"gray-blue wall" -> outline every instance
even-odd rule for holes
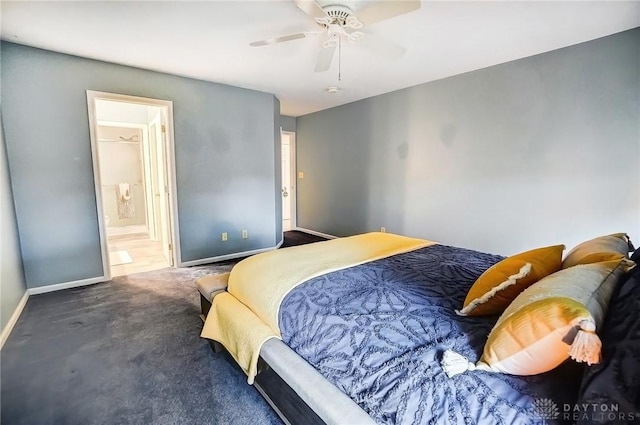
[[[9,177],[9,173],[6,154],[2,119],[0,113],[0,233],[1,237],[0,264],[0,330],[3,332],[20,301],[26,292],[26,282],[24,276],[18,236],[17,227]]]
[[[4,42],[2,46],[2,106],[8,155],[27,284],[31,287],[81,280],[101,276],[102,271],[88,122],[86,89],[155,98],[173,101],[181,261],[185,262],[274,246],[279,239],[274,201],[274,182],[278,174],[275,166],[274,135],[281,124],[274,95],[66,55]],[[223,243],[219,235],[227,231],[230,239]],[[248,230],[250,239],[241,239],[242,229]]]
[[[285,116],[281,116],[281,123],[282,131],[295,132],[296,132],[296,119],[295,117]]]
[[[275,201],[274,205],[276,218],[276,233],[277,243],[283,242],[282,200],[282,195],[281,191],[282,185],[282,175],[281,132],[280,128],[274,128],[274,148],[275,154],[274,158],[275,178],[274,185],[275,197]],[[282,124],[283,122],[290,123],[291,120],[285,119],[290,117],[280,117],[279,113],[280,109],[280,103],[278,99],[274,97],[274,119],[280,119]],[[285,130],[283,125],[282,131],[292,131],[290,130]],[[292,120],[295,126],[295,119]]]
[[[297,148],[298,168],[306,177],[298,182],[298,226],[331,234],[348,235],[387,227],[387,231],[428,238],[436,241],[498,253],[509,254],[547,244],[564,243],[569,249],[580,241],[611,232],[627,232],[640,243],[640,203],[638,187],[640,180],[640,28],[594,41],[398,91],[297,118]]]

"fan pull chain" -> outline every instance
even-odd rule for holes
[[[341,38],[343,37],[338,37],[338,81],[341,81]]]

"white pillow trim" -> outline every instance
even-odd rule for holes
[[[479,298],[474,299],[470,304],[460,310],[455,310],[456,314],[462,316],[466,316],[480,305],[488,301],[499,292],[510,286],[516,284],[518,279],[526,277],[530,272],[532,267],[530,263],[526,263],[519,271],[518,273],[508,277],[507,280],[496,286]]]

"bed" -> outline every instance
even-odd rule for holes
[[[476,279],[489,268],[505,258],[501,256],[390,234],[370,233],[261,254],[242,261],[231,272],[228,290],[215,295],[201,335],[215,342],[216,348],[227,352],[285,421],[292,424],[429,424],[433,423],[500,424],[575,423],[577,418],[562,411],[569,406],[575,406],[579,399],[585,368],[583,364],[568,361],[548,372],[531,376],[517,376],[479,371],[449,377],[442,366],[443,353],[451,349],[475,363],[498,316],[464,317],[456,313]],[[631,363],[631,372],[638,369],[636,361]],[[600,393],[591,386],[592,398]],[[636,406],[632,400],[627,407]]]

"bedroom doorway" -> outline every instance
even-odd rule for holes
[[[105,278],[171,267],[176,263],[175,241],[175,180],[172,129],[172,108],[171,102],[115,94],[87,91],[89,118],[101,244]]]
[[[296,227],[296,196],[295,177],[296,173],[295,150],[295,133],[282,131],[281,134],[282,176],[282,209],[283,231],[289,231]]]

